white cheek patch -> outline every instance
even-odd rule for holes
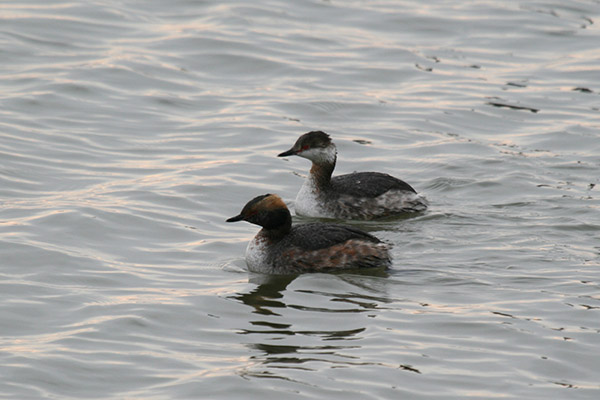
[[[308,159],[316,163],[322,164],[323,163],[334,163],[336,160],[336,151],[335,147],[331,146],[326,148],[311,148],[298,153],[298,156]]]

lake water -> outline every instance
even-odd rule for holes
[[[12,0],[0,6],[0,399],[243,399],[600,399],[600,1],[320,1],[66,1]],[[252,197],[272,191],[291,205],[309,167],[308,160],[276,158],[302,134],[315,128],[330,133],[339,149],[337,174],[366,170],[387,172],[406,180],[429,199],[431,206],[425,214],[383,222],[351,223],[393,244],[394,265],[387,273],[329,274],[271,277],[247,272],[243,256],[247,242],[258,230],[253,224],[225,224]]]

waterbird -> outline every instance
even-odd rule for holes
[[[255,197],[247,203],[239,214],[226,220],[226,222],[246,221],[263,227],[248,244],[245,255],[247,266],[250,271],[273,274],[290,274],[306,272],[328,272],[341,270],[380,267],[387,268],[391,263],[390,246],[372,235],[354,227],[338,224],[317,222],[293,225],[291,214],[282,199],[277,194],[266,194]]]
[[[369,220],[413,212],[420,212],[426,210],[428,206],[427,200],[416,192],[409,184],[388,174],[377,172],[358,172],[332,177],[337,158],[337,150],[329,135],[322,131],[311,131],[300,136],[292,147],[277,156],[284,157],[293,155],[308,159],[313,163],[308,176],[297,195],[294,204],[296,214],[311,217],[330,218],[354,220]]]

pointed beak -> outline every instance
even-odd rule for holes
[[[226,222],[235,222],[240,221],[244,219],[244,216],[241,214],[238,215],[233,217],[232,217],[226,220]]]
[[[292,155],[297,155],[297,151],[296,151],[292,148],[287,151],[283,152],[278,155],[278,157],[284,157]]]

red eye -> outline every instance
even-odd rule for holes
[[[301,151],[304,151],[309,149],[311,147],[308,145],[304,145],[301,149]]]

